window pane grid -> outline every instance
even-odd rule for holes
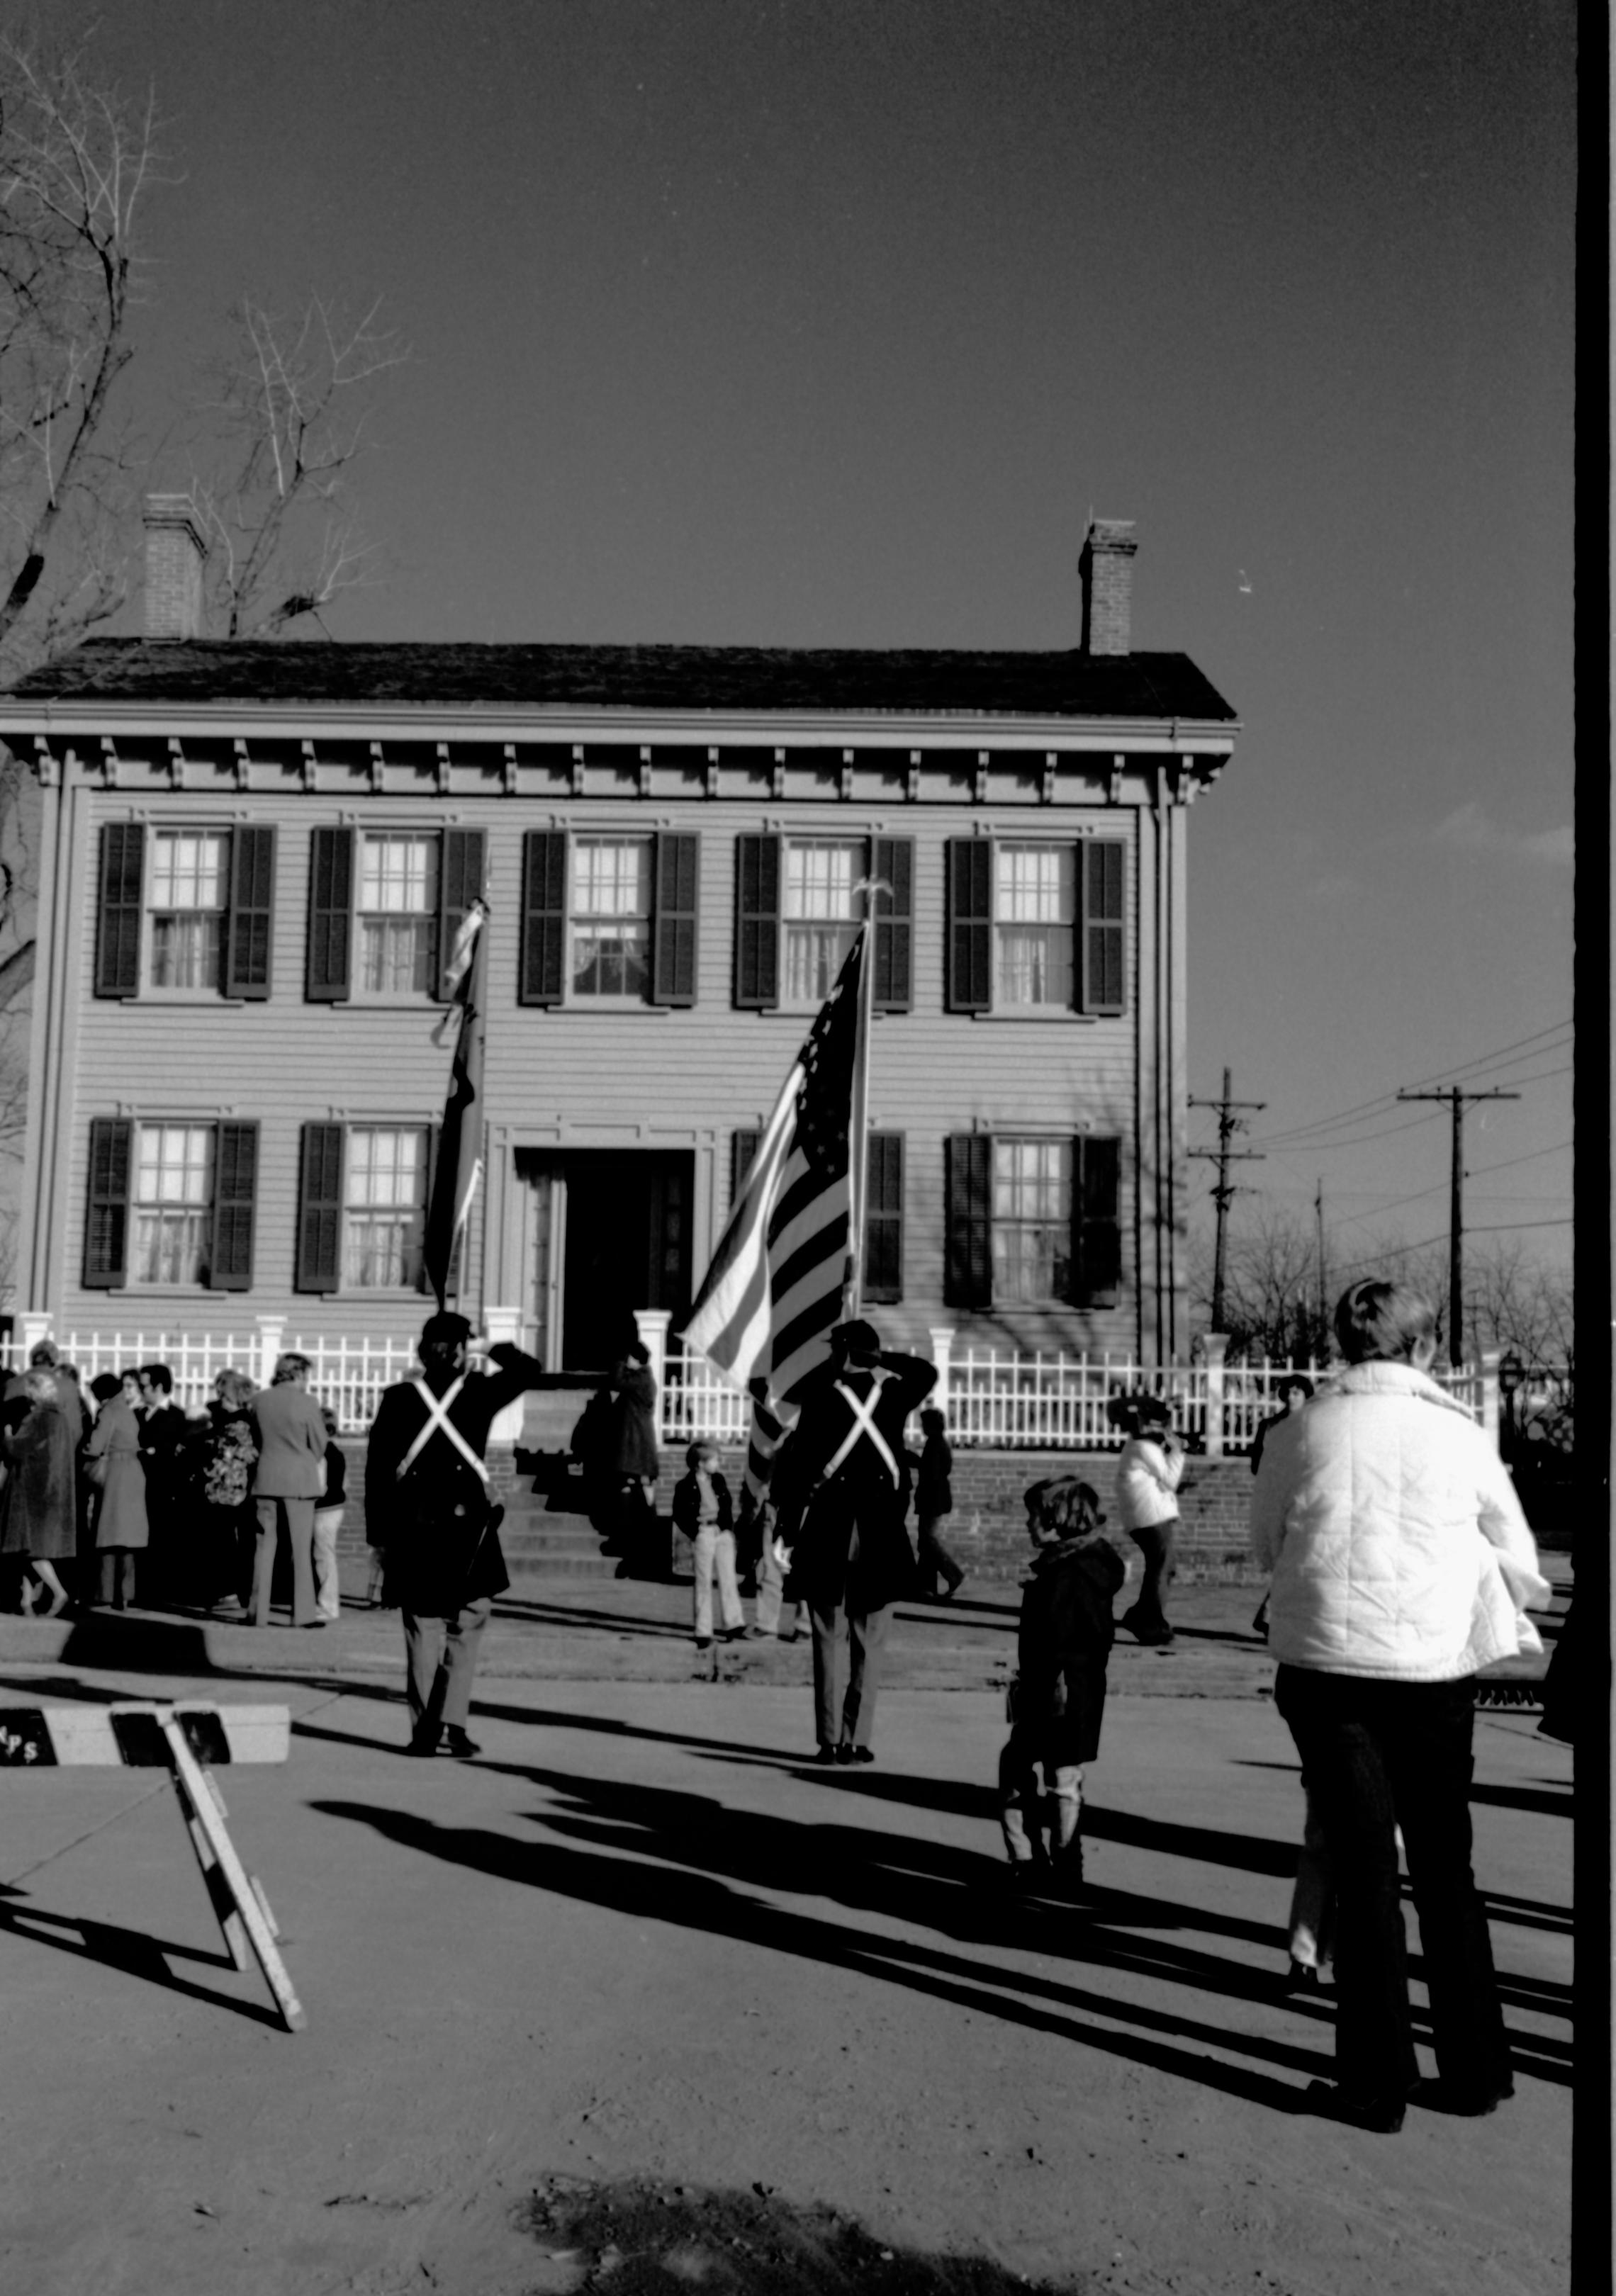
[[[414,1286],[421,1277],[424,1226],[425,1133],[418,1128],[353,1128],[349,1129],[344,1217],[342,1285],[355,1289]]]
[[[403,834],[365,835],[362,844],[359,908],[362,914],[429,914],[437,906],[437,838],[431,833],[419,836]]]
[[[859,900],[855,887],[863,872],[865,849],[861,840],[795,840],[785,847],[783,895],[784,975],[783,996],[790,1002],[821,1002],[829,995],[854,939],[859,918]]]
[[[216,988],[219,986],[220,926],[226,898],[228,833],[214,832],[157,832],[153,841],[152,888],[152,985],[157,988]]]
[[[994,1300],[1028,1302],[1064,1299],[1070,1290],[1072,1187],[1072,1152],[1070,1142],[996,1139],[993,1151],[992,1219]]]
[[[573,865],[571,981],[574,996],[643,997],[648,993],[652,892],[652,848],[650,839],[579,839],[574,844]]]
[[[207,1126],[144,1126],[138,1132],[135,1200],[133,1281],[143,1283],[179,1284],[200,1283],[206,1274],[214,1174],[214,1128]]]
[[[1075,856],[1069,846],[1000,846],[996,850],[996,941],[997,976],[996,1001],[1005,1005],[1069,1006],[1073,1003],[1076,891]]]

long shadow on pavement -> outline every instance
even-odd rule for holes
[[[212,2006],[225,2008],[248,2019],[282,2030],[282,2020],[275,2007],[225,1993],[182,1977],[168,1966],[168,1957],[177,1957],[227,1971],[234,1967],[228,1956],[184,1945],[94,1919],[17,1904],[9,1888],[0,1898],[0,1931],[123,1972]]]
[[[1029,2029],[1046,2031],[1284,2112],[1300,2110],[1300,2091],[1271,2075],[1200,2054],[1185,2041],[1262,2056],[1298,2073],[1328,2074],[1327,2056],[1087,1993],[1017,1970],[991,1967],[916,1942],[878,1935],[742,1893],[709,1873],[683,1870],[644,1820],[628,1836],[641,1857],[625,1858],[610,1840],[585,1850],[552,1843],[525,1844],[485,1829],[447,1827],[410,1812],[352,1802],[316,1800],[310,1807],[345,1822],[366,1825],[405,1848],[502,1879],[643,1919],[646,1903],[644,1852],[667,1860],[657,1866],[656,1915],[709,1936],[721,1936],[889,1981]],[[712,1805],[727,1849],[759,1827],[800,1832],[788,1821],[761,1819]],[[563,1780],[584,1807],[599,1790],[598,1781]],[[936,1881],[915,1890],[929,1921],[936,1919]],[[1120,2033],[1086,2021],[1087,2013],[1144,2030]],[[873,1909],[894,1913],[891,1894],[873,1887]],[[824,1878],[827,1847],[821,1840],[813,1854],[816,1871]],[[626,1799],[647,1794],[644,1789],[623,1788]],[[776,1862],[771,1843],[763,1862]]]

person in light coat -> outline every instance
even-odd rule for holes
[[[252,1396],[250,1407],[258,1454],[252,1485],[258,1519],[252,1624],[262,1628],[269,1624],[273,1573],[278,1538],[283,1532],[289,1543],[293,1569],[292,1627],[299,1628],[323,1628],[327,1622],[317,1608],[312,1564],[315,1506],[324,1489],[327,1435],[320,1407],[306,1389],[312,1365],[306,1356],[291,1352],[278,1357],[270,1387]]]
[[[1335,1335],[1347,1366],[1324,1392],[1269,1433],[1251,1504],[1251,1554],[1272,1576],[1268,1645],[1279,1662],[1275,1700],[1294,1738],[1336,1889],[1336,2087],[1315,2084],[1318,2108],[1369,2129],[1395,2132],[1411,2096],[1450,2112],[1485,2114],[1513,2093],[1513,2079],[1484,1908],[1473,1882],[1469,1798],[1476,1667],[1521,1647],[1516,1614],[1549,1599],[1530,1534],[1496,1447],[1429,1375],[1435,1351],[1433,1310],[1414,1292],[1374,1278],[1351,1285],[1335,1308]],[[1418,1913],[1440,2083],[1420,2084],[1411,2031],[1396,1834],[1400,1824]]]
[[[1128,1438],[1119,1458],[1115,1496],[1120,1526],[1140,1551],[1144,1567],[1140,1595],[1119,1621],[1143,1644],[1163,1644],[1173,1641],[1173,1631],[1166,1617],[1163,1596],[1173,1573],[1173,1561],[1178,1527],[1178,1492],[1185,1467],[1183,1442],[1170,1428],[1167,1406],[1156,1398],[1144,1397],[1120,1406],[1120,1418]]]

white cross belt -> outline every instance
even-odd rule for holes
[[[448,1415],[449,1408],[466,1383],[463,1374],[456,1379],[440,1399],[435,1396],[422,1377],[410,1382],[421,1398],[429,1414],[398,1468],[397,1478],[401,1480],[435,1432],[443,1432],[485,1485],[488,1483],[488,1467]]]
[[[847,1404],[854,1421],[833,1456],[823,1470],[824,1480],[830,1480],[846,1462],[862,1436],[868,1436],[883,1463],[895,1488],[900,1486],[901,1479],[898,1464],[883,1435],[874,1423],[874,1412],[879,1398],[879,1386],[873,1390],[867,1400],[861,1400],[843,1382],[836,1382],[834,1390]]]

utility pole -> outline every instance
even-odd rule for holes
[[[1317,1316],[1321,1335],[1327,1332],[1327,1317],[1328,1312],[1323,1183],[1321,1175],[1317,1182],[1315,1208],[1316,1217],[1317,1275]]]
[[[1518,1100],[1522,1096],[1517,1092],[1496,1090],[1465,1092],[1456,1087],[1425,1092],[1399,1091],[1398,1100],[1442,1102],[1450,1104],[1452,1131],[1450,1195],[1449,1362],[1456,1370],[1463,1361],[1463,1275],[1462,1267],[1463,1222],[1462,1185],[1464,1180],[1462,1132],[1464,1106],[1466,1102],[1478,1103],[1491,1100]]]
[[[1216,1206],[1215,1252],[1211,1309],[1211,1328],[1217,1332],[1224,1329],[1226,1217],[1236,1188],[1228,1180],[1228,1167],[1233,1160],[1263,1160],[1259,1152],[1233,1150],[1230,1144],[1235,1136],[1247,1128],[1234,1111],[1264,1109],[1267,1103],[1235,1102],[1232,1097],[1232,1072],[1226,1066],[1223,1071],[1223,1092],[1220,1101],[1189,1098],[1188,1107],[1213,1107],[1218,1110],[1218,1147],[1192,1149],[1190,1154],[1216,1161],[1218,1177],[1210,1192]]]

